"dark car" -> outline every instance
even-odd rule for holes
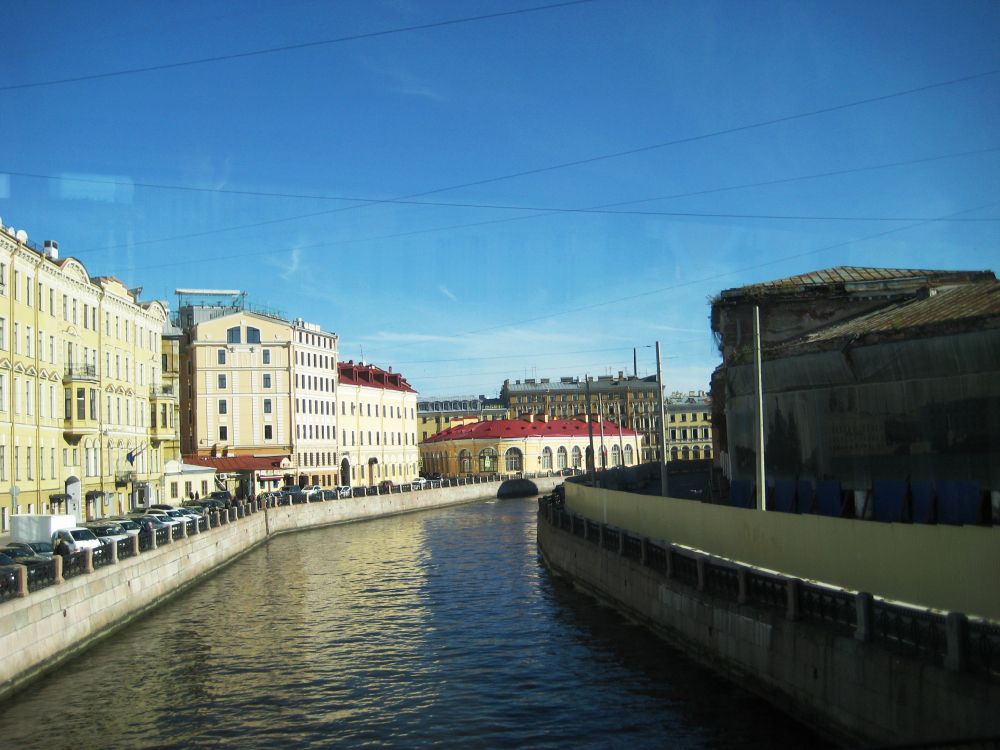
[[[169,525],[163,522],[160,517],[147,515],[143,515],[141,516],[133,516],[131,520],[138,524],[144,531],[149,524],[154,531],[163,528],[167,528]]]
[[[50,563],[52,558],[42,557],[20,547],[13,547],[9,546],[0,550],[0,556],[10,561],[6,562],[0,559],[0,565],[9,564],[20,564],[29,567],[34,567],[38,565]]]
[[[380,492],[384,493],[392,491],[394,487],[394,483],[390,480],[384,480],[379,483],[378,487]]]
[[[28,550],[33,554],[45,557],[51,557],[53,553],[53,545],[48,542],[9,542],[7,547],[12,548],[20,548]]]
[[[233,503],[233,495],[227,490],[221,490],[212,492],[208,495],[208,499],[216,500],[223,503],[224,507],[230,507]]]

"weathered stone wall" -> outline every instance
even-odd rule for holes
[[[841,741],[886,744],[1000,735],[1000,684],[899,656],[886,649],[820,626],[794,621],[773,612],[721,600],[705,592],[686,587],[630,559],[549,525],[540,518],[538,526],[538,544],[548,566],[579,588],[637,620],[699,660],[731,677],[735,682],[767,698],[778,707]]]
[[[271,508],[157,548],[32,593],[0,604],[0,699],[102,638],[266,540],[270,535],[457,504],[495,497],[499,482],[337,500]],[[561,477],[533,479],[541,492],[548,492],[563,481]]]

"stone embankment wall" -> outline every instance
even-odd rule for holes
[[[919,612],[904,613],[905,628],[895,629],[896,607],[879,602],[874,610],[871,595],[826,595],[820,586],[745,566],[665,542],[656,543],[579,515],[559,513],[543,504],[538,523],[538,545],[548,567],[581,589],[679,646],[682,650],[821,731],[850,744],[889,744],[953,740],[1000,735],[1000,679],[998,663],[986,654],[967,652],[983,643],[997,643],[993,624],[980,622],[976,644],[961,636],[969,624],[960,615],[948,617],[946,631],[925,629]],[[976,659],[978,671],[973,674],[966,662]]]
[[[0,700],[107,635],[265,541],[271,535],[458,504],[495,497],[501,482],[447,487],[408,493],[396,493],[274,507],[172,542],[29,594],[0,604]],[[561,476],[533,479],[540,492],[549,492],[562,481]]]

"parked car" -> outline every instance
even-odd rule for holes
[[[69,545],[70,551],[75,553],[87,548],[94,549],[101,546],[101,542],[91,530],[86,528],[78,527],[57,531],[53,536],[53,544],[55,545],[57,539],[62,538]]]
[[[411,481],[411,485],[415,488],[423,488],[427,485],[428,481],[425,477],[417,477]]]
[[[153,532],[161,528],[169,528],[174,522],[170,518],[171,524],[168,524],[164,522],[163,517],[152,515],[142,515],[140,516],[135,516],[132,520],[139,525],[141,530],[145,530],[147,526],[152,528]]]
[[[352,487],[344,485],[346,486],[338,486],[334,488],[334,490],[339,498],[348,498],[352,497]]]
[[[378,487],[380,492],[391,492],[395,485],[391,480],[384,480],[379,483]]]
[[[205,509],[202,507],[189,506],[176,509],[178,512],[188,516],[195,521],[198,521],[205,516]]]
[[[213,492],[207,497],[210,499],[221,501],[226,508],[233,504],[233,495],[227,490],[218,490]]]
[[[13,562],[9,563],[0,562],[0,565],[5,564],[20,564],[29,567],[34,567],[38,565],[49,563],[52,558],[33,554],[30,550],[26,550],[20,547],[13,547],[9,546],[0,550],[0,554]]]
[[[45,557],[51,557],[53,553],[53,545],[48,542],[9,542],[6,547],[15,548],[20,548],[28,550],[32,553],[38,555]]]
[[[120,524],[112,522],[99,522],[86,525],[102,542],[115,541],[129,538],[129,536]]]
[[[106,519],[120,525],[127,535],[132,536],[138,535],[141,530],[141,528],[137,522],[133,519],[117,518]]]
[[[310,485],[303,487],[301,491],[311,496],[317,493],[322,492],[322,487],[318,485]]]

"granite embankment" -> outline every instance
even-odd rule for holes
[[[419,492],[385,494],[265,508],[199,533],[194,533],[108,564],[0,604],[0,700],[42,674],[185,589],[277,534],[448,506],[496,497],[503,483],[491,482],[430,489]],[[563,481],[561,477],[533,478],[539,492],[547,492]]]

